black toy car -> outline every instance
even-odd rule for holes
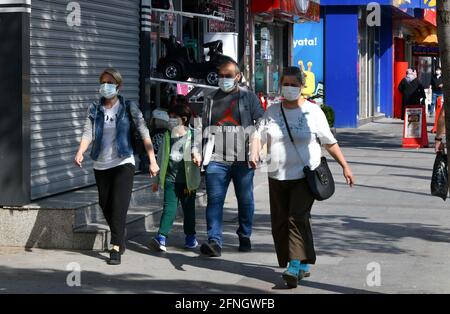
[[[206,61],[204,56],[201,62],[195,60],[193,49],[185,47],[176,41],[175,35],[168,38],[160,38],[166,49],[166,53],[164,57],[159,60],[157,70],[163,74],[164,78],[171,80],[185,81],[189,78],[201,79],[205,80],[206,84],[216,86],[218,85],[218,66],[225,61],[230,60],[235,61],[230,57],[223,54],[223,44],[221,40],[219,40],[204,44],[202,47],[209,49],[208,55],[210,60]]]

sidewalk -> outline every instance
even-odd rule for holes
[[[440,199],[430,196],[430,179],[434,156],[433,148],[405,150],[401,148],[402,124],[397,120],[384,119],[355,129],[339,129],[336,134],[356,177],[357,186],[351,189],[346,186],[339,167],[335,162],[330,162],[336,180],[337,188],[335,196],[326,202],[317,202],[313,208],[313,228],[318,256],[317,265],[312,268],[312,276],[302,282],[297,289],[286,290],[280,276],[283,270],[278,268],[271,234],[266,175],[258,172],[255,179],[255,192],[256,206],[253,241],[254,252],[242,254],[237,252],[237,212],[232,186],[225,207],[225,247],[221,258],[209,259],[199,256],[198,251],[188,252],[182,249],[183,240],[181,221],[177,222],[176,229],[169,241],[168,254],[153,254],[147,247],[150,238],[156,230],[156,227],[130,240],[121,267],[112,267],[105,264],[106,254],[69,251],[33,250],[29,252],[17,249],[0,249],[0,293],[27,292],[54,293],[286,293],[450,293],[450,212],[447,204]],[[71,288],[66,285],[67,264],[77,262],[81,267],[81,288]],[[372,261],[381,265],[381,286],[368,287],[366,279],[370,272],[366,268]],[[204,208],[198,211],[198,234],[201,241],[205,240]]]

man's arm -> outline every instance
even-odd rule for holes
[[[254,93],[249,91],[250,95],[249,94],[250,99],[250,103],[251,109],[252,118],[255,122],[256,125],[261,119],[264,115],[264,110],[258,97]]]

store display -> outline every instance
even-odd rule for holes
[[[207,6],[211,12],[217,12],[225,17],[225,21],[221,21],[213,20],[208,21],[208,32],[215,33],[215,32],[230,33],[236,33],[236,19],[235,0],[207,0]]]
[[[214,41],[201,46],[204,48],[209,49],[208,55],[210,60],[207,61],[203,60],[199,62],[196,59],[192,50],[184,46],[177,42],[175,36],[171,36],[168,38],[160,38],[166,49],[166,55],[158,61],[158,71],[161,72],[166,79],[180,81],[185,81],[189,78],[202,79],[209,85],[218,86],[218,66],[227,60],[234,60],[230,57],[223,54],[223,44],[221,40]]]
[[[168,10],[170,8],[171,4],[170,5],[170,0],[153,0],[151,1],[152,5],[152,9],[153,8]]]

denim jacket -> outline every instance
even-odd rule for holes
[[[122,96],[118,96],[120,102],[116,122],[116,139],[118,156],[121,158],[126,158],[133,155],[133,149],[131,144],[130,127],[130,118],[126,109],[127,104],[130,106],[130,112],[137,129],[141,135],[141,139],[150,138],[150,135],[141,111],[135,103],[131,101],[125,101]],[[100,101],[93,102],[89,107],[88,112],[88,117],[85,123],[84,130],[82,138],[92,141],[92,147],[90,155],[93,160],[97,160],[100,155],[105,117],[105,110],[103,104],[105,98],[101,98]]]

